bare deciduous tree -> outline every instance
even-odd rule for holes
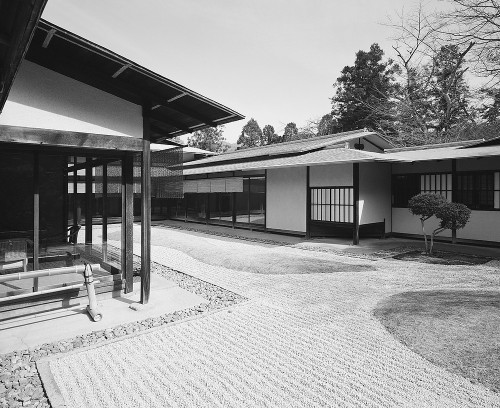
[[[442,23],[437,29],[442,36],[458,45],[464,46],[471,43],[475,44],[473,51],[475,63],[473,67],[477,74],[492,78],[491,86],[497,86],[500,82],[500,2],[497,0],[453,0],[455,7],[452,11],[443,13],[439,16]]]

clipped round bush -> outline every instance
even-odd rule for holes
[[[408,205],[410,212],[414,215],[416,215],[424,219],[428,219],[437,213],[438,209],[448,201],[442,196],[438,194],[432,193],[422,193],[413,197],[409,200]]]
[[[435,215],[440,221],[440,228],[445,229],[460,229],[464,227],[467,223],[471,215],[471,211],[466,205],[458,203],[446,202],[439,206],[436,211]]]

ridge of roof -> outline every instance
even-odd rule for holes
[[[347,136],[351,136],[360,133],[367,134],[371,134],[376,133],[365,129],[358,129],[360,130],[355,130],[331,134],[312,137],[310,138],[300,139],[284,142],[262,146],[258,146],[244,149],[238,150],[234,152],[221,153],[219,156],[225,155],[226,154],[239,152],[243,151],[247,152],[252,151],[256,151],[260,149],[264,150],[278,145],[281,146],[286,146],[298,144],[306,142],[316,142],[314,141],[333,139],[331,138],[339,139],[343,138]]]
[[[359,137],[364,137],[370,135],[378,135],[377,133],[363,129],[314,137],[305,139],[300,139],[292,141],[261,146],[222,153],[216,156],[191,162],[190,165],[195,166],[210,163],[242,159],[248,159],[263,156],[277,156],[279,155],[304,153],[316,149],[341,143]]]
[[[408,151],[426,150],[433,149],[445,148],[450,147],[454,147],[461,148],[475,145],[484,142],[484,139],[478,139],[476,140],[469,140],[450,142],[444,143],[432,144],[413,146],[400,147],[388,149],[384,149],[384,153],[394,153]]]
[[[317,150],[300,155],[281,157],[262,157],[255,160],[243,162],[223,163],[219,163],[212,166],[210,162],[207,166],[186,168],[184,165],[183,170],[183,175],[195,175],[207,173],[217,173],[231,171],[258,170],[285,167],[294,167],[306,165],[324,165],[332,163],[372,162],[377,161],[386,161],[383,154],[379,153],[340,147],[336,149]]]

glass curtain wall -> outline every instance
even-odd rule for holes
[[[77,157],[62,153],[43,150],[30,152],[13,149],[0,152],[0,194],[8,199],[0,200],[0,210],[3,215],[0,219],[0,276],[13,273],[56,268],[87,263],[101,263],[101,270],[97,275],[102,283],[112,274],[120,272],[120,248],[111,249],[106,263],[103,235],[109,235],[103,231],[103,212],[114,212],[120,217],[121,203],[121,173],[113,183],[109,168],[111,164],[109,158]],[[7,279],[0,287],[0,297],[16,296],[28,292],[47,290],[74,285],[76,291],[84,281],[80,274],[72,273],[18,280],[14,283]],[[108,187],[105,194],[103,190],[103,162],[108,164]],[[85,227],[94,223],[90,245],[85,245]],[[120,241],[121,231],[119,223],[113,230],[112,240]],[[121,169],[121,159],[114,162],[117,169]],[[117,205],[110,206],[114,198]]]
[[[209,219],[211,223],[219,224],[228,225],[232,223],[232,193],[210,193],[209,196]]]
[[[242,225],[265,226],[266,181],[264,176],[247,176],[243,178],[243,187],[241,192],[223,192],[185,193],[183,199],[168,199],[168,217],[177,220],[203,222],[224,225],[231,225],[234,223]]]
[[[265,177],[248,177],[243,179],[243,192],[239,193],[236,193],[236,223],[265,225]]]

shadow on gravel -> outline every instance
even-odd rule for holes
[[[496,392],[500,392],[500,291],[450,291],[429,291],[407,292],[395,295],[381,301],[374,310],[374,314],[392,335],[412,350],[428,360],[452,372],[463,376],[474,382],[479,382]]]
[[[352,264],[322,259],[320,256],[315,257],[313,251],[302,251],[298,250],[293,254],[281,252],[281,247],[265,247],[256,243],[245,241],[237,242],[229,242],[216,236],[206,236],[199,238],[187,233],[175,233],[175,238],[167,239],[158,231],[152,230],[152,245],[178,250],[208,265],[223,267],[237,271],[265,274],[279,275],[286,274],[299,274],[353,272],[364,272],[377,270],[374,266],[365,264]],[[108,235],[109,240],[119,238],[119,231]],[[134,242],[138,242],[140,238],[134,234]]]
[[[327,273],[350,272],[357,272],[376,271],[375,267],[368,265],[353,265],[345,263],[329,261],[307,257],[303,257],[299,255],[293,256],[278,254],[261,253],[251,259],[247,256],[243,256],[239,254],[227,255],[223,255],[219,259],[203,260],[204,262],[219,266],[223,266],[234,270],[262,274],[308,274]]]

